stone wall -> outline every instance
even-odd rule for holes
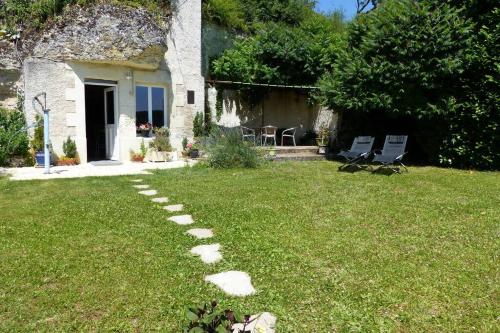
[[[0,107],[11,109],[17,106],[18,91],[22,90],[21,70],[20,69],[21,66],[18,58],[14,43],[0,40]]]
[[[234,127],[242,125],[246,127],[255,128],[271,125],[280,128],[284,128],[297,127],[296,139],[300,138],[308,131],[312,131],[317,132],[321,126],[328,126],[332,131],[336,128],[338,119],[338,114],[316,103],[310,104],[307,93],[303,91],[287,89],[279,89],[271,90],[263,100],[257,105],[250,107],[239,91],[228,89],[222,91],[223,100],[223,109],[221,117],[217,124],[228,127]],[[213,87],[207,88],[207,103],[210,109],[212,119],[216,119],[216,112],[217,90]]]
[[[182,1],[176,6],[176,10],[173,15],[168,40],[168,50],[166,53],[166,64],[171,74],[173,98],[169,102],[172,111],[171,120],[171,140],[173,145],[177,148],[182,148],[182,141],[184,137],[193,138],[193,120],[197,112],[203,113],[205,100],[204,78],[202,74],[202,49],[201,0]],[[187,104],[187,93],[189,90],[194,91],[195,97],[195,104]]]

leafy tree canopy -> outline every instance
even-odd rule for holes
[[[337,13],[329,17],[322,16],[311,12],[298,26],[290,26],[283,23],[274,23],[260,24],[257,28],[254,35],[238,40],[233,48],[225,51],[222,56],[213,62],[212,74],[216,79],[258,83],[289,84],[307,85],[314,84],[323,73],[332,66],[343,43],[342,34],[344,27],[341,15]]]
[[[331,107],[349,112],[383,112],[388,114],[436,120],[434,131],[442,137],[433,144],[439,148],[438,156],[433,157],[444,164],[465,167],[500,168],[499,156],[495,151],[499,145],[499,90],[500,68],[499,61],[500,11],[497,0],[462,0],[451,1],[425,0],[421,1],[401,0],[384,0],[375,10],[357,16],[348,29],[347,48],[336,55],[331,72],[324,77],[321,84],[326,104]]]
[[[295,26],[299,25],[312,10],[315,0],[204,0],[203,4],[204,18],[209,21],[212,21],[222,26],[229,28],[247,32],[252,30],[255,24],[272,22],[277,23],[282,23]]]

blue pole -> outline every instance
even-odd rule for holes
[[[50,171],[50,153],[49,144],[50,146],[49,137],[49,110],[45,109],[43,110],[44,114],[44,162],[45,169],[44,173],[49,175]]]

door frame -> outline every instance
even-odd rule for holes
[[[96,86],[100,86],[107,87],[103,90],[104,94],[104,104],[106,103],[106,96],[105,91],[110,88],[114,89],[114,104],[115,114],[114,112],[115,120],[115,124],[117,133],[115,141],[116,148],[115,149],[117,156],[112,156],[112,159],[116,158],[116,160],[120,160],[120,153],[119,144],[120,140],[119,127],[119,120],[120,110],[118,102],[119,98],[118,93],[118,81],[99,80],[85,79],[83,83],[84,83],[84,87],[88,85]],[[107,127],[106,119],[107,115],[106,114],[106,105],[104,105],[105,121],[104,129],[106,133],[106,125]],[[84,109],[87,113],[86,105],[84,101]],[[89,126],[86,123],[85,126]]]
[[[105,129],[106,151],[106,158],[113,160],[119,160],[119,132],[118,127],[119,129],[119,122],[118,124],[119,119],[117,109],[117,86],[111,86],[103,90],[104,94],[104,109]],[[109,92],[113,92],[113,108],[114,108],[113,112],[114,120],[113,118],[114,131],[116,131],[112,152],[108,152],[108,140],[111,140],[108,137],[108,132],[107,128],[108,124],[108,116],[107,93]]]

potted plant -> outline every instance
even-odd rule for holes
[[[187,152],[189,157],[192,158],[197,158],[200,156],[199,145],[196,143],[188,143],[186,147]]]
[[[64,156],[60,158],[57,162],[58,165],[68,166],[69,165],[75,165],[79,163],[78,155],[77,151],[76,142],[73,140],[68,136],[67,140],[63,143],[63,148]]]
[[[130,150],[130,155],[131,161],[136,162],[143,162],[147,152],[147,149],[145,144],[144,139],[143,139],[140,146],[140,152],[138,153],[132,150]]]
[[[325,126],[321,126],[318,132],[318,134],[316,140],[318,147],[318,154],[326,154],[327,147],[329,142],[330,134],[329,128]]]
[[[34,135],[32,141],[30,143],[34,153],[36,164],[38,166],[44,166],[45,162],[44,145],[44,131],[43,118],[37,114],[35,118],[36,125],[34,129]]]
[[[155,138],[151,141],[149,146],[150,148],[148,156],[148,160],[152,162],[160,162],[158,161],[164,162],[168,161],[172,159],[171,152],[172,154],[172,147],[170,143],[169,133],[169,129],[165,127],[160,128],[155,128],[154,130]]]
[[[146,137],[150,137],[152,126],[151,124],[147,122],[147,123],[140,124],[136,127],[136,131],[139,136]]]

